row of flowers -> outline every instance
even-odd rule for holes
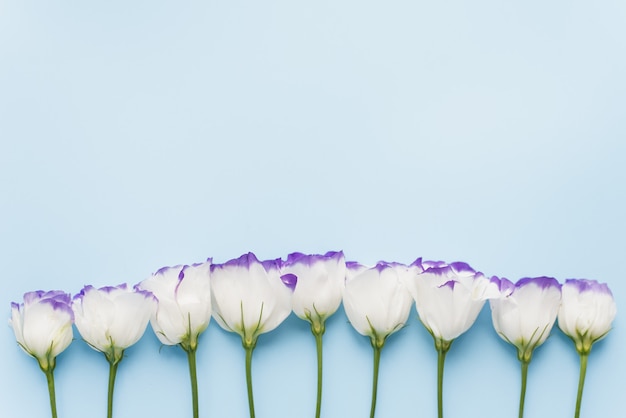
[[[245,353],[250,417],[255,416],[251,372],[252,355],[260,335],[276,328],[293,312],[300,318],[308,322],[316,342],[318,366],[316,417],[321,415],[322,385],[322,337],[325,331],[325,320],[336,312],[342,302],[349,321],[360,334],[369,337],[374,354],[373,386],[370,417],[374,418],[379,364],[381,352],[388,337],[405,325],[414,302],[420,320],[433,338],[438,355],[438,415],[443,418],[443,374],[445,357],[453,341],[471,327],[486,301],[490,303],[494,328],[500,337],[515,347],[522,366],[522,383],[518,417],[523,416],[527,369],[535,349],[547,339],[557,318],[559,328],[572,339],[581,360],[579,385],[575,415],[579,416],[587,359],[593,344],[608,334],[617,311],[609,286],[591,280],[569,279],[562,284],[550,277],[523,278],[514,283],[504,278],[488,277],[461,262],[449,263],[418,259],[410,265],[382,262],[370,267],[354,262],[346,262],[342,252],[330,252],[323,255],[290,254],[286,259],[259,261],[252,252],[221,264],[213,264],[211,260],[197,264],[162,268],[132,288],[126,285],[98,288],[86,285],[74,298],[62,291],[38,291],[26,293],[22,304],[13,303],[10,322],[20,347],[36,359],[47,378],[53,418],[57,417],[53,373],[57,357],[73,340],[73,323],[87,345],[103,353],[109,364],[108,418],[113,415],[113,390],[117,369],[125,350],[141,338],[149,321],[160,343],[179,346],[188,354],[194,418],[199,417],[196,369],[196,353],[199,335],[207,328],[212,317],[225,330],[239,334]]]

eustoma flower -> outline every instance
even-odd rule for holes
[[[60,291],[34,291],[26,293],[22,304],[12,303],[12,314],[9,324],[13,329],[18,345],[28,354],[37,359],[39,366],[46,376],[48,385],[52,418],[57,417],[53,370],[56,364],[56,357],[69,346],[73,337],[72,324],[74,316],[70,304],[70,295]]]
[[[153,313],[150,321],[155,334],[162,343],[168,345],[179,345],[187,354],[191,381],[193,417],[199,417],[196,363],[196,353],[199,335],[208,327],[211,317],[211,294],[209,276],[211,262],[209,261],[199,264],[161,268],[150,277],[136,286],[152,293],[158,300],[157,308]]]
[[[293,289],[296,285],[296,276],[292,274],[282,274],[280,270],[281,260],[259,261],[254,254],[248,253],[222,264],[212,264],[211,269],[212,306],[214,318],[223,329],[239,334],[246,354],[246,378],[247,382],[250,417],[254,418],[254,405],[252,388],[251,369],[252,354],[259,336],[274,329],[288,317],[292,309],[291,298]]]
[[[433,337],[438,356],[438,410],[439,418],[443,417],[443,402],[442,397],[444,361],[453,340],[468,330],[475,321],[486,300],[499,295],[497,286],[483,275],[473,269],[466,263],[458,262],[447,264],[440,262],[423,262],[419,259],[411,265],[419,272],[408,280],[408,287],[416,303],[416,309],[423,325]]]
[[[390,335],[403,327],[408,318],[413,300],[406,287],[405,283],[410,273],[407,266],[397,263],[379,262],[375,267],[367,268],[359,264],[350,262],[348,266],[347,277],[343,300],[345,312],[352,326],[361,334],[369,337],[374,351],[374,366],[370,417],[373,418],[375,414],[379,365],[381,351]]]
[[[577,279],[567,279],[562,287],[562,300],[558,315],[558,324],[560,329],[571,338],[580,357],[580,374],[575,414],[576,418],[580,417],[580,410],[588,357],[593,344],[607,335],[611,328],[612,323],[616,315],[616,304],[608,285],[599,283],[593,280]]]
[[[320,418],[321,410],[322,380],[322,337],[325,331],[325,322],[328,317],[335,313],[341,302],[345,285],[346,267],[345,259],[342,252],[329,252],[324,255],[307,255],[300,253],[291,253],[283,265],[283,272],[295,274],[298,278],[292,299],[293,311],[298,317],[309,322],[311,326],[311,330],[316,340],[318,367],[316,417]]]
[[[543,343],[548,337],[556,319],[561,300],[561,286],[556,279],[547,277],[539,277],[535,278],[523,278],[514,284],[505,278],[492,280],[499,285],[500,296],[490,300],[493,325],[499,336],[517,348],[518,354],[522,369],[522,378],[519,411],[519,418],[523,418],[524,403],[528,366],[531,360],[534,349]]]
[[[88,345],[104,354],[109,364],[108,409],[108,418],[112,418],[113,398],[113,392],[117,368],[123,357],[124,351],[139,340],[144,333],[150,318],[155,308],[156,302],[153,295],[149,292],[129,289],[125,284],[114,287],[105,287],[97,289],[92,286],[86,286],[74,298],[72,305],[75,316],[75,323],[79,332]]]

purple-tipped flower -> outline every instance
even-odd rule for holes
[[[211,261],[199,264],[161,268],[150,277],[141,282],[137,287],[150,292],[157,298],[158,304],[150,319],[151,325],[157,337],[163,344],[170,345],[180,344],[186,351],[196,349],[198,337],[208,326],[211,318],[211,292],[209,276]]]
[[[318,374],[316,418],[321,417],[322,375],[322,337],[325,331],[325,322],[328,317],[335,313],[341,302],[345,285],[346,271],[346,265],[343,252],[328,252],[323,255],[307,255],[300,253],[291,253],[283,264],[282,271],[297,276],[297,282],[292,299],[292,309],[298,317],[309,322],[311,326],[311,330],[316,340],[316,344],[318,364]]]
[[[72,324],[74,316],[70,305],[71,301],[70,295],[60,291],[35,291],[26,293],[22,304],[12,303],[12,314],[8,324],[13,328],[18,345],[27,353],[37,359],[41,370],[45,373],[48,385],[52,417],[57,418],[55,389],[53,372],[56,364],[56,357],[69,346],[73,338]]]
[[[346,267],[343,252],[329,252],[324,255],[307,255],[300,253],[291,253],[283,264],[282,269],[283,273],[292,273],[298,278],[292,299],[293,312],[300,318],[312,322],[323,323],[326,318],[335,313],[341,302],[345,285]]]
[[[580,357],[580,373],[575,414],[575,418],[580,416],[582,397],[588,359],[589,354],[594,343],[607,335],[611,328],[612,323],[616,315],[616,305],[612,294],[607,284],[599,283],[595,280],[577,279],[568,279],[562,287],[562,297],[561,304],[558,314],[558,323],[561,330],[571,338]]]
[[[522,380],[519,409],[519,418],[523,417],[528,367],[531,361],[534,349],[543,343],[548,337],[556,319],[561,300],[561,286],[556,279],[548,277],[524,278],[514,284],[505,278],[499,279],[495,277],[491,280],[498,285],[500,292],[499,297],[490,299],[493,325],[500,337],[517,348],[518,359],[521,363]]]
[[[250,418],[254,417],[254,407],[251,372],[251,364],[252,354],[260,334],[273,330],[285,320],[291,312],[291,299],[293,290],[297,285],[297,278],[293,273],[282,274],[281,269],[282,264],[280,259],[260,262],[252,252],[222,264],[215,264],[211,266],[211,279],[213,315],[220,326],[227,331],[235,332],[241,336],[243,346],[246,353],[246,375],[250,413]]]
[[[411,273],[412,269],[399,263],[393,263],[379,262],[376,266],[369,268],[350,261],[347,265],[347,278],[343,300],[345,312],[352,326],[361,334],[370,338],[370,342],[374,352],[374,369],[370,417],[374,417],[376,405],[378,375],[381,352],[389,335],[401,329],[407,321],[413,300],[406,287],[406,282]]]
[[[150,318],[156,307],[156,300],[150,292],[129,289],[126,284],[113,287],[109,286],[97,289],[92,286],[86,286],[74,297],[72,305],[75,316],[75,324],[83,339],[94,349],[104,353],[108,361],[117,363],[122,359],[123,351],[138,341],[144,333]]]
[[[539,277],[535,278],[522,278],[515,284],[504,278],[500,279],[494,278],[493,282],[499,285],[500,296],[490,300],[494,328],[503,339],[517,348],[520,361],[529,362],[531,358],[533,350],[544,342],[549,335],[556,319],[561,300],[561,286],[556,279],[548,277]]]
[[[592,344],[606,336],[610,330],[613,321],[616,315],[616,305],[612,294],[607,284],[598,282],[594,280],[576,279],[567,279],[562,287],[562,300],[558,315],[558,324],[560,329],[573,340],[579,353],[586,354],[590,352]]]
[[[353,263],[348,263],[348,279],[345,287],[343,301],[347,317],[354,328],[362,335],[369,336],[372,340],[372,344],[382,346],[388,336],[403,327],[407,320],[413,300],[406,287],[406,280],[410,274],[409,267],[396,263],[380,262],[376,266],[369,268]]]
[[[109,364],[108,408],[107,417],[113,417],[113,400],[114,384],[118,366],[123,358],[125,349],[136,343],[144,333],[150,318],[156,308],[156,298],[149,292],[144,290],[130,289],[125,283],[118,286],[108,286],[97,289],[92,286],[86,286],[74,297],[72,305],[75,316],[75,323],[79,332],[88,345],[104,354]]]
[[[197,384],[196,352],[199,336],[208,326],[212,315],[211,304],[211,292],[209,279],[211,259],[204,263],[195,264],[188,266],[163,267],[135,287],[151,292],[159,302],[150,319],[153,330],[160,341],[167,345],[179,345],[187,354],[189,365],[192,388],[192,405],[194,418],[199,417],[199,408]]]
[[[498,287],[481,273],[477,272],[468,265],[460,262],[448,264],[437,262],[424,262],[420,265],[425,269],[408,280],[408,287],[416,303],[416,309],[422,323],[435,339],[444,342],[450,342],[468,330],[475,321],[487,299],[499,296]]]
[[[74,316],[70,304],[71,300],[70,295],[60,291],[33,291],[25,294],[23,304],[12,303],[12,313],[9,324],[13,329],[18,344],[26,353],[37,359],[41,368],[45,372],[54,369],[56,357],[69,346],[73,338],[72,324]]]
[[[433,337],[438,356],[438,402],[439,416],[443,417],[443,366],[446,354],[450,348],[452,341],[469,329],[475,321],[486,300],[499,295],[497,286],[488,279],[465,263],[459,262],[448,264],[438,261],[422,261],[418,259],[411,266],[417,272],[407,280],[409,290],[415,300],[418,315],[423,325]]]
[[[242,338],[244,345],[253,346],[260,334],[268,332],[274,329],[287,318],[291,311],[291,299],[293,289],[296,285],[296,277],[292,274],[282,274],[280,260],[259,261],[252,252],[222,264],[212,264],[211,269],[211,282],[213,315],[220,326],[226,330],[238,333]]]

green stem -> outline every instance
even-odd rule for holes
[[[53,372],[53,368],[49,368],[48,370],[44,371],[47,381],[49,393],[52,418],[57,418],[56,400],[55,393],[55,389]]]
[[[372,343],[374,351],[374,362],[373,377],[372,394],[371,407],[370,418],[374,418],[375,414],[376,403],[377,391],[378,379],[380,358],[382,347]]]
[[[196,361],[196,349],[190,349],[186,350],[188,359],[190,376],[191,384],[192,397],[193,417],[198,418],[199,417],[198,398],[197,374]]]
[[[588,353],[580,353],[580,370],[577,399],[575,414],[575,418],[579,418],[583,391],[587,365]]]
[[[523,418],[525,397],[527,381],[527,376],[529,361],[525,361],[521,360],[521,390],[520,395],[519,414],[519,418]]]
[[[322,367],[323,363],[322,350],[322,336],[324,331],[318,332],[314,330],[312,324],[313,333],[315,337],[316,342],[317,360],[317,393],[316,412],[315,417],[320,418],[321,411],[322,391]]]
[[[442,341],[440,340],[435,343],[437,349],[438,355],[438,373],[437,377],[438,397],[438,417],[443,418],[443,382],[444,364],[446,355],[450,347],[451,342]]]
[[[252,354],[254,349],[254,345],[250,346],[244,346],[246,353],[246,373],[247,387],[249,408],[250,414],[250,418],[255,418],[252,384],[251,366]]]
[[[121,359],[117,360],[119,361],[113,360],[109,360],[110,367],[109,372],[108,395],[108,401],[107,418],[112,418],[113,406],[113,401],[114,385],[118,366]]]

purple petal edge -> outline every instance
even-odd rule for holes
[[[544,290],[550,287],[555,287],[561,290],[561,285],[555,278],[544,276],[534,277],[532,278],[528,277],[522,278],[515,283],[515,287],[518,288],[528,285],[532,283]]]
[[[439,268],[447,266],[447,263],[443,261],[426,260],[422,260],[421,263],[422,268],[425,270],[432,268]]]
[[[42,300],[42,303],[46,303],[52,305],[53,309],[55,310],[62,311],[66,313],[70,316],[71,320],[74,321],[74,312],[69,303],[57,301],[49,299],[45,300]]]
[[[98,289],[98,291],[102,291],[108,293],[109,293],[116,290],[126,290],[128,289],[128,285],[125,283],[123,283],[116,286],[105,286]]]
[[[295,252],[288,254],[287,259],[285,262],[286,266],[288,263],[289,265],[294,264],[298,262],[300,262],[300,260],[304,259],[306,260],[309,256],[303,253],[299,252]]]
[[[73,301],[75,300],[82,299],[85,294],[89,291],[94,289],[95,288],[91,285],[86,285],[73,297]]]
[[[324,254],[306,254],[298,252],[295,252],[288,255],[287,260],[283,264],[283,266],[288,266],[300,263],[305,265],[310,266],[319,261],[324,261],[332,259],[336,259],[338,261],[342,260],[344,257],[343,251],[329,251]]]
[[[476,273],[476,270],[471,267],[468,263],[458,261],[450,264],[450,266],[456,273],[465,272]]]
[[[71,299],[75,300],[82,299],[88,291],[96,291],[101,292],[110,293],[116,290],[128,291],[128,287],[127,283],[123,283],[116,286],[106,286],[96,289],[91,285],[85,285],[82,290]],[[139,293],[147,292],[151,294],[150,292],[144,291],[139,289],[139,283],[131,288]]]
[[[228,267],[238,267],[249,268],[251,264],[258,263],[259,261],[253,252],[249,252],[244,254],[237,258],[229,260],[224,263],[220,264],[211,264],[210,271],[212,272],[216,269],[222,269]]]
[[[69,315],[73,321],[74,317],[74,314],[71,308],[71,302],[72,300],[71,295],[59,290],[46,291],[39,290],[35,291],[24,293],[24,304],[20,304],[13,302],[11,304],[12,308],[16,308],[20,312],[23,305],[40,304],[48,304],[55,310],[63,311]]]
[[[603,293],[613,296],[611,291],[606,283],[600,283],[596,280],[584,279],[566,279],[564,286],[575,287],[579,293],[588,292],[594,292]]]
[[[497,276],[493,276],[490,278],[490,282],[496,284],[501,294],[509,294],[513,292],[515,288],[515,284],[506,278],[498,278]]]
[[[158,269],[153,275],[160,275],[164,274],[168,271],[172,269],[178,269],[182,268],[182,265],[176,265],[174,266],[165,266]]]
[[[382,260],[381,260],[373,267],[371,267],[379,272],[381,272],[389,268],[394,268],[401,267],[408,268],[405,264],[397,262],[389,262]]]
[[[158,300],[154,295],[152,292],[146,290],[134,288],[134,292],[143,296],[147,299],[152,299],[156,301],[158,301]]]
[[[346,268],[353,270],[356,270],[367,267],[363,265],[358,262],[354,261],[347,261],[346,264]]]
[[[419,269],[423,271],[424,269],[422,262],[422,257],[418,257],[416,260],[409,264],[409,267],[418,267]]]
[[[63,291],[57,290],[45,291],[41,290],[38,290],[25,293],[23,297],[24,303],[28,304],[34,302],[45,299],[50,299],[64,301],[68,303],[71,299],[70,295]]]
[[[275,270],[279,270],[282,268],[283,262],[281,258],[279,258],[275,259],[265,260],[261,261],[261,264],[267,272],[268,272],[275,269]]]

